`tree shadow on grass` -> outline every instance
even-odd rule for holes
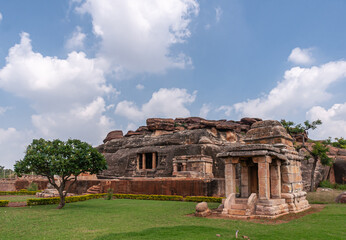
[[[227,230],[218,228],[201,226],[176,226],[174,227],[165,227],[151,228],[138,232],[116,233],[104,235],[96,238],[94,239],[96,240],[133,239],[135,240],[138,239],[200,239],[213,239],[222,238],[233,239],[234,234]],[[220,234],[220,237],[215,235]]]

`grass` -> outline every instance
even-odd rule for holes
[[[342,190],[335,190],[335,189],[331,191],[321,192],[308,192],[307,195],[307,200],[312,204],[322,204],[335,203],[335,198],[343,192]]]
[[[0,208],[0,239],[95,239],[99,240],[118,239],[218,239],[215,234],[221,234],[221,239],[235,239],[235,231],[239,229],[239,236],[245,235],[253,239],[346,239],[345,227],[346,223],[346,205],[337,204],[328,205],[320,212],[308,215],[290,222],[277,225],[269,225],[246,221],[198,218],[185,215],[194,212],[195,203],[191,202],[157,201],[120,199],[108,201],[101,199],[87,201],[68,204],[61,210],[57,210],[55,205],[15,208]],[[209,207],[217,207],[218,203],[210,203]]]
[[[26,199],[32,198],[36,198],[36,196],[34,195],[0,195],[0,200],[9,200],[11,202],[25,202],[28,200]]]

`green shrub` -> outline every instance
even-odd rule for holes
[[[27,189],[27,191],[38,191],[38,187],[37,183],[31,182]]]
[[[331,181],[325,180],[323,181],[321,181],[319,185],[320,187],[325,188],[335,188],[335,185],[331,183],[329,182]]]
[[[346,190],[346,184],[335,184],[335,188],[341,190]]]
[[[44,198],[28,199],[27,201],[27,205],[29,206],[42,205],[59,204],[60,202],[60,198],[58,197],[54,197],[52,198]],[[104,197],[106,194],[104,193],[100,193],[102,194],[90,194],[78,196],[70,196],[65,198],[65,202],[68,203],[83,201],[84,201],[92,199],[96,199]]]
[[[0,207],[4,207],[8,206],[9,202],[9,200],[0,200]]]
[[[182,196],[174,195],[153,195],[135,194],[113,194],[114,197],[118,199],[128,199],[147,200],[153,200],[170,201],[183,201],[183,197]]]
[[[188,202],[216,202],[221,203],[222,201],[222,197],[212,197],[196,196],[186,196],[184,200]]]
[[[25,189],[21,189],[23,190],[15,191],[0,191],[0,195],[36,195],[37,192],[41,192],[39,191],[29,191]]]
[[[113,196],[113,189],[109,188],[107,191],[107,193],[105,199],[108,200],[112,200]]]

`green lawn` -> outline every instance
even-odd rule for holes
[[[194,211],[195,203],[189,202],[179,202],[119,199],[109,201],[101,199],[87,201],[68,204],[61,210],[57,210],[54,205],[15,208],[0,208],[0,239],[122,239],[235,239],[235,231],[239,229],[239,236],[246,235],[253,239],[334,239],[346,239],[345,227],[346,223],[346,205],[328,204],[321,212],[308,215],[290,222],[276,225],[269,225],[245,221],[199,218],[186,216]],[[219,204],[208,204],[213,208]],[[221,234],[221,237],[216,237],[216,234]]]
[[[37,197],[34,195],[0,195],[0,200],[9,200],[11,202],[25,202],[28,200],[26,199],[35,198]]]

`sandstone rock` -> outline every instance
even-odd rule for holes
[[[147,126],[141,126],[135,131],[138,132],[144,132],[149,131],[149,130]]]
[[[103,141],[105,143],[113,139],[119,139],[123,137],[123,132],[120,130],[114,130],[116,131],[112,131],[108,133],[106,137]]]
[[[335,179],[336,183],[343,184],[346,180],[346,157],[342,156],[337,156],[333,165],[334,169]]]
[[[197,204],[196,207],[196,211],[199,212],[203,212],[207,210],[208,210],[208,206],[207,202],[201,202]]]
[[[346,156],[346,149],[339,149],[338,151],[338,155],[342,156]]]
[[[213,142],[208,138],[204,136],[203,135],[199,141],[200,144],[212,144]]]
[[[338,197],[337,195],[337,198],[335,200],[336,203],[346,203],[346,192],[341,193]]]
[[[201,202],[196,205],[196,209],[195,216],[201,217],[205,217],[211,215],[211,211],[208,207],[208,204],[205,202]]]
[[[143,135],[143,132],[139,132],[131,131],[132,130],[128,131],[126,135],[124,136],[127,137],[128,137],[136,135]]]
[[[250,118],[247,117],[243,118],[239,121],[243,124],[250,125],[250,126],[254,123],[260,121],[262,121],[262,119],[258,118]]]
[[[146,120],[147,126],[150,131],[160,130],[173,131],[174,129],[174,121],[173,119],[165,118],[150,118]]]

